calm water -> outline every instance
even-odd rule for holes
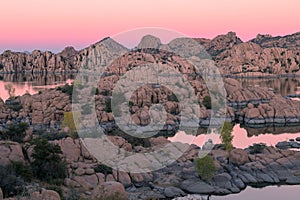
[[[48,75],[42,74],[25,74],[27,75],[21,74],[0,74],[0,96],[4,101],[9,98],[9,96],[8,92],[5,88],[7,85],[11,85],[15,90],[14,96],[23,95],[26,93],[34,94],[46,89],[53,88],[63,85],[67,83],[71,83],[74,79],[74,75],[70,74],[61,75],[51,74],[46,74]]]
[[[10,75],[6,74],[0,74],[0,96],[4,101],[9,97],[8,92],[4,86],[10,84],[15,90],[15,95],[22,95],[27,92],[31,94],[37,93],[42,90],[49,88],[53,88],[67,83],[71,83],[74,79],[74,75],[56,75],[52,74],[48,75],[42,75],[38,74],[34,75],[18,75],[14,74]],[[268,145],[275,145],[280,141],[284,141],[293,138],[300,137],[300,127],[281,127],[249,128],[245,129],[238,124],[233,127],[233,146],[240,148],[245,148],[254,143],[258,143],[262,142]],[[215,196],[211,197],[211,200],[242,200],[265,199],[280,200],[284,199],[293,200],[298,200],[300,195],[300,186],[282,186],[280,187],[274,186],[258,189],[249,187],[241,193],[221,197]],[[291,94],[300,94],[300,78],[282,78],[280,79],[244,79],[240,80],[244,86],[256,86],[254,85],[264,86],[269,88],[273,88],[275,92],[279,93],[285,96]],[[201,134],[194,139],[193,143],[202,146],[205,141],[209,138],[212,138],[215,144],[219,142],[219,135],[213,133],[208,135]],[[172,141],[189,141],[192,136],[188,135],[183,132],[179,132],[173,137],[168,139]]]
[[[297,186],[270,186],[262,188],[257,188],[247,187],[245,190],[238,194],[233,194],[225,196],[214,196],[210,197],[210,200],[299,200],[300,198],[300,185],[295,185]],[[199,200],[200,199],[202,197],[198,196]],[[194,197],[197,198],[197,196]]]
[[[285,96],[292,94],[300,94],[300,77],[298,78],[279,78],[273,79],[275,78],[269,79],[265,79],[257,78],[251,79],[253,78],[241,79],[236,79],[239,80],[242,84],[242,85],[246,87],[248,86],[252,87],[257,86],[272,88],[273,88],[275,92]]]
[[[239,148],[246,148],[255,143],[264,143],[269,146],[275,146],[278,142],[283,141],[289,141],[289,139],[295,139],[296,137],[300,137],[300,127],[296,126],[292,127],[271,127],[254,129],[246,129],[240,126],[240,124],[236,124],[233,128],[232,136],[234,136],[233,141],[233,146]],[[189,135],[184,132],[179,132],[173,137],[169,137],[168,139],[173,142],[178,141],[183,141],[183,142],[196,144],[198,146],[202,147],[208,139],[212,139],[213,143],[216,144],[221,143],[219,138],[219,134],[212,132],[208,132],[211,134],[201,134],[195,137],[191,135]],[[205,129],[203,133],[208,133]]]
[[[65,75],[49,74],[45,75],[39,74],[0,74],[0,97],[5,101],[9,96],[8,92],[5,88],[6,85],[11,85],[15,90],[15,95],[22,95],[26,93],[35,94],[42,90],[49,88],[53,88],[62,85],[66,83],[70,83],[74,80],[75,76],[74,74],[63,74]],[[300,137],[300,127],[281,127],[273,128],[275,127],[253,128],[242,128],[239,124],[234,126],[233,133],[234,137],[233,142],[234,146],[241,148],[245,148],[254,143],[264,142],[268,145],[276,145],[277,142],[287,140],[293,138]],[[284,95],[300,93],[300,78],[282,78],[280,79],[242,79],[240,80],[244,86],[254,86],[256,85],[274,88],[275,91]],[[215,134],[211,134],[208,136],[202,135],[197,136],[192,143],[202,146],[203,142],[210,138],[219,143],[219,135]],[[184,132],[181,132],[169,139],[173,141],[191,141],[190,136],[185,134]],[[203,133],[207,133],[205,129]]]

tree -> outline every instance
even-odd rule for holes
[[[220,136],[220,138],[222,142],[222,143],[227,151],[233,150],[232,149],[233,147],[232,142],[233,138],[232,131],[233,128],[231,123],[229,122],[224,122],[222,128]]]
[[[34,151],[32,155],[33,158],[33,162],[31,164],[33,171],[34,176],[39,179],[43,181],[51,182],[64,179],[67,175],[67,172],[66,163],[61,159],[60,154],[62,154],[61,148],[57,145],[52,144],[50,143],[45,139],[36,139],[34,142],[35,148],[34,146]]]
[[[11,85],[13,84],[6,84],[5,86],[5,90],[7,90],[10,97],[10,98],[14,98],[15,96],[15,88]]]
[[[209,96],[205,96],[203,99],[203,104],[207,109],[211,109],[212,105],[211,104],[211,97]]]
[[[32,172],[30,166],[25,165],[21,162],[14,162],[10,164],[5,166],[0,166],[0,188],[2,189],[4,197],[5,198],[11,197],[24,194],[26,191],[26,184],[32,180]]]
[[[207,155],[208,156],[206,156],[202,158],[196,158],[195,161],[195,167],[197,172],[202,179],[206,181],[211,181],[216,171],[217,170],[212,157],[211,157]]]

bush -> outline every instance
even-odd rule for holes
[[[211,97],[209,96],[205,96],[203,99],[203,104],[207,109],[211,109],[212,105],[211,104]]]
[[[38,134],[39,137],[43,139],[45,139],[49,141],[60,140],[64,138],[66,138],[70,135],[68,133],[62,132],[63,133],[55,132],[42,132]]]
[[[30,182],[32,181],[33,177],[33,173],[31,167],[21,162],[14,162],[8,166],[11,169],[19,176],[23,178],[25,181]]]
[[[2,190],[5,199],[6,198],[11,197],[23,194],[25,191],[26,182],[24,180],[16,171],[16,169],[11,165],[7,165],[9,166],[0,166],[0,187]]]
[[[222,143],[227,151],[233,150],[232,149],[233,147],[232,142],[233,138],[232,131],[233,128],[231,123],[229,122],[224,122],[222,128],[220,136],[220,138],[222,142]]]
[[[63,179],[67,177],[67,171],[66,164],[65,162],[61,160],[60,155],[62,152],[59,146],[49,143],[47,140],[43,139],[35,139],[34,142],[35,145],[34,150],[32,156],[34,160],[31,164],[33,171],[34,176],[39,179],[43,181],[51,182],[52,181],[56,181],[60,179]]]
[[[9,140],[14,141],[20,143],[24,142],[23,141],[23,139],[26,135],[26,129],[28,128],[28,124],[26,123],[18,123],[20,124],[16,124],[10,125],[6,131],[4,131],[4,133],[0,135],[0,139],[3,140]]]
[[[97,165],[94,169],[95,172],[98,173],[103,173],[106,177],[108,174],[112,174],[112,168],[103,164],[98,164],[100,165]]]
[[[73,84],[69,85],[70,84],[66,84],[62,87],[58,87],[57,90],[60,90],[64,93],[70,96],[72,96],[73,90]]]
[[[179,102],[177,97],[173,92],[172,94],[167,96],[168,101],[172,101]]]
[[[262,143],[258,143],[260,144],[254,144],[251,146],[249,146],[250,154],[255,154],[262,153],[265,148],[266,148],[266,144]]]
[[[99,89],[94,87],[91,89],[91,95],[99,95]]]
[[[202,179],[206,181],[211,181],[216,171],[217,170],[213,160],[210,156],[206,156],[202,158],[196,158],[195,161],[195,167],[197,172]]]
[[[105,105],[105,111],[109,113],[110,112],[112,112],[111,104],[111,100],[106,100]]]
[[[8,107],[14,111],[19,112],[22,108],[23,110],[23,106],[21,104],[17,104],[15,105],[8,105]]]

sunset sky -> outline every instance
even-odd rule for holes
[[[269,33],[273,35],[283,35],[300,31],[300,0],[250,0],[163,0],[88,0],[11,0],[1,2],[0,13],[0,22],[1,26],[0,35],[0,52],[7,49],[20,51],[38,49],[55,51],[56,52],[61,50],[66,46],[73,46],[78,50],[100,40],[104,37],[114,35],[124,31],[141,27],[160,27],[175,30],[181,32],[190,37],[201,37],[212,38],[217,35],[226,33],[229,31],[237,32],[238,36],[243,40],[248,40],[254,37],[259,33]]]

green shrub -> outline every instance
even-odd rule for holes
[[[21,104],[17,104],[15,105],[8,105],[8,107],[14,111],[19,112],[22,108],[23,110],[23,106]]]
[[[67,177],[67,171],[66,164],[65,162],[61,160],[60,155],[62,152],[59,146],[49,143],[47,140],[43,139],[35,139],[34,142],[35,148],[34,146],[34,151],[32,155],[33,159],[33,161],[31,164],[33,171],[34,176],[40,180],[50,182],[59,179],[63,179]]]
[[[129,100],[128,105],[131,109],[132,106],[134,106],[134,102],[130,101]]]
[[[95,172],[98,173],[103,173],[106,177],[108,174],[112,174],[112,168],[103,164],[98,164],[100,165],[97,165],[94,169]]]
[[[233,147],[232,142],[233,138],[232,131],[233,128],[231,123],[229,122],[224,122],[222,128],[220,136],[220,138],[222,142],[222,143],[227,151],[233,150],[232,149]]]
[[[2,190],[5,199],[6,198],[11,197],[23,194],[25,191],[26,182],[24,180],[21,176],[17,174],[16,170],[10,165],[6,166],[0,166],[0,187]]]
[[[91,89],[91,95],[99,95],[99,89],[94,87]]]
[[[11,162],[13,163],[7,166],[14,171],[15,171],[16,174],[24,179],[25,181],[30,182],[32,181],[33,177],[33,173],[31,167],[27,165],[22,162]]]
[[[112,112],[111,104],[111,100],[106,100],[105,105],[105,111],[109,113],[110,112]]]
[[[45,139],[49,141],[60,140],[64,138],[66,138],[70,135],[68,133],[62,132],[61,133],[56,131],[54,132],[41,132],[37,135],[41,138]]]
[[[168,100],[168,101],[172,101],[179,102],[177,97],[173,92],[172,94],[167,96]]]
[[[72,96],[73,92],[73,84],[69,85],[70,84],[66,84],[62,87],[58,87],[57,90],[60,90],[64,93],[70,96]]]
[[[28,124],[26,123],[21,123],[17,124],[14,124],[9,126],[8,129],[1,134],[0,137],[1,140],[9,140],[14,141],[20,143],[24,142],[23,141],[23,139],[26,135],[26,129],[28,128]]]
[[[213,160],[210,156],[206,156],[202,158],[196,158],[195,161],[195,167],[197,172],[201,178],[202,179],[206,181],[211,181],[216,171],[217,170]]]
[[[211,97],[209,96],[205,96],[203,99],[203,104],[207,109],[211,109],[212,105],[211,104]]]
[[[254,144],[251,146],[249,146],[250,154],[255,154],[262,153],[265,148],[266,148],[266,144],[262,143],[258,143],[260,144]]]

